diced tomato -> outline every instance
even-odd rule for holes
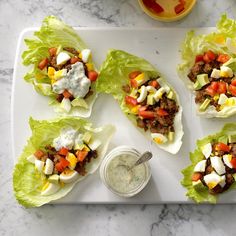
[[[97,80],[98,74],[96,71],[92,70],[93,71],[88,71],[88,78],[91,79],[89,80],[93,82]]]
[[[165,110],[161,108],[158,108],[157,111],[157,115],[160,116],[166,116],[170,114]]]
[[[236,86],[235,86],[231,84],[229,87],[229,89],[230,93],[234,96],[236,96]]]
[[[236,86],[236,79],[235,79],[231,81],[231,85]]]
[[[219,142],[218,144],[217,142],[215,149],[218,151],[222,151],[229,152],[231,148],[229,148],[231,147],[223,143]]]
[[[81,162],[85,159],[88,154],[88,151],[77,151],[76,154],[78,161]]]
[[[223,63],[227,62],[230,58],[230,56],[226,54],[219,54],[217,58],[217,61]]]
[[[66,156],[69,150],[67,148],[63,147],[58,151],[59,156],[60,155]]]
[[[216,95],[216,91],[210,86],[209,85],[206,89],[207,94],[211,96],[212,97]]]
[[[68,162],[65,158],[61,157],[58,163],[56,163],[55,167],[57,171],[62,172],[63,172],[65,168],[69,166],[69,160]]]
[[[215,81],[213,81],[210,85],[211,88],[215,91],[217,91],[219,87],[219,83]]]
[[[53,48],[49,48],[48,50],[51,57],[56,56],[57,50],[57,48],[55,47],[51,47]]]
[[[176,5],[174,9],[176,14],[182,13],[181,12],[184,10],[185,6],[184,8],[184,3],[178,3],[180,4]]]
[[[162,5],[160,5],[154,0],[143,0],[144,5],[151,9],[152,10],[156,13],[160,13],[164,11],[164,9],[160,6]]]
[[[48,62],[48,58],[45,58],[43,59],[39,62],[38,67],[41,71],[42,70],[47,66],[49,61]]]
[[[134,72],[129,73],[129,79],[131,79],[131,80],[135,78],[140,74],[142,73],[139,71],[132,71]]]
[[[130,81],[131,87],[136,88],[138,88],[138,84],[136,80],[135,79],[131,79]]]
[[[233,158],[232,158],[230,162],[235,170],[236,168],[236,157],[235,157]]]
[[[227,87],[225,82],[221,81],[219,83],[218,81],[218,86],[217,93],[219,94],[223,94],[221,93],[225,94],[227,90]]]
[[[203,55],[197,55],[195,58],[195,62],[198,62],[203,61]]]
[[[63,94],[64,98],[71,98],[73,96],[68,90],[64,90]]]
[[[204,54],[203,59],[206,63],[208,63],[214,60],[215,60],[216,56],[216,55],[213,51],[209,50]]]
[[[198,172],[194,172],[196,173],[193,173],[192,177],[192,181],[197,181],[201,179],[202,178],[202,174]]]
[[[37,150],[34,154],[35,157],[40,158],[44,156],[45,154],[42,150],[38,149],[40,150]]]
[[[153,80],[149,82],[149,85],[155,88],[158,88],[159,87],[159,83],[155,80]]]
[[[78,57],[72,57],[70,60],[71,65],[72,64],[74,64],[79,61],[80,61]]]
[[[145,110],[143,111],[138,111],[138,115],[145,119],[151,119],[155,118],[155,112],[151,111],[147,111]]]
[[[126,105],[127,104],[132,106],[136,106],[138,104],[137,99],[134,98],[130,96],[126,95],[125,98]]]

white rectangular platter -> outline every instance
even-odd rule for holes
[[[118,104],[110,95],[100,95],[97,100],[94,106],[91,118],[95,126],[97,126],[109,123],[115,125],[117,130],[108,149],[110,150],[119,145],[129,145],[135,147],[141,152],[148,150],[152,151],[154,156],[150,162],[152,173],[152,177],[149,183],[141,193],[132,198],[122,198],[115,195],[108,190],[102,183],[97,172],[78,184],[68,196],[54,203],[61,203],[65,204],[76,203],[127,203],[131,204],[144,203],[148,204],[157,203],[192,203],[185,196],[186,190],[181,186],[180,182],[182,178],[181,170],[189,164],[189,152],[194,149],[196,140],[204,136],[217,131],[227,122],[236,120],[235,118],[225,119],[205,119],[196,116],[194,99],[177,75],[176,70],[177,63],[180,63],[180,46],[189,28],[153,28],[149,29],[125,28],[76,28],[79,34],[92,50],[94,60],[99,68],[106,55],[107,50],[112,48],[124,50],[128,52],[144,58],[156,66],[156,67],[174,87],[180,96],[181,103],[183,107],[183,120],[184,131],[183,144],[178,154],[172,155],[161,150],[142,135],[130,122],[123,114],[119,108]],[[15,162],[22,151],[27,139],[31,134],[28,122],[30,116],[36,119],[48,119],[56,116],[53,111],[52,107],[48,106],[48,99],[36,93],[31,84],[27,84],[23,79],[24,74],[28,71],[22,64],[21,55],[25,48],[24,39],[28,37],[32,37],[34,29],[28,29],[22,32],[18,44],[14,72],[12,95],[12,122],[13,154]],[[219,203],[236,203],[236,193],[232,191],[221,196]],[[210,32],[213,28],[203,28],[195,30],[198,32]]]

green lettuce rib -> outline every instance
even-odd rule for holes
[[[92,124],[79,118],[60,118],[49,121],[38,121],[31,118],[29,122],[32,131],[32,135],[26,145],[14,168],[13,175],[13,185],[15,197],[20,204],[26,207],[38,207],[45,204],[63,197],[69,193],[72,190],[76,183],[84,179],[88,175],[96,171],[99,166],[101,161],[105,154],[112,136],[115,130],[112,125],[108,125],[98,128],[92,128]],[[82,176],[75,182],[70,184],[66,184],[54,194],[47,196],[41,196],[41,190],[44,184],[45,177],[37,172],[33,164],[27,161],[27,157],[34,153],[38,149],[44,149],[45,145],[52,144],[53,139],[57,137],[60,133],[60,130],[66,127],[71,127],[80,131],[80,132],[84,132],[88,131],[92,133],[94,137],[102,141],[101,146],[97,149],[98,153],[98,158],[94,159],[86,165],[87,174],[86,176]]]
[[[197,140],[197,146],[194,152],[190,153],[190,157],[191,163],[188,167],[182,170],[182,173],[184,177],[181,182],[181,183],[187,190],[186,196],[198,203],[208,202],[209,203],[216,203],[217,201],[217,196],[215,195],[210,194],[208,188],[202,188],[202,191],[198,191],[193,187],[191,177],[192,179],[192,175],[194,172],[194,168],[197,163],[205,158],[201,151],[202,147],[208,143],[215,142],[217,142],[219,138],[226,135],[226,136],[231,135],[236,135],[236,123],[227,123],[220,132],[216,133],[217,134],[210,135],[200,140]],[[234,183],[235,184],[231,185],[230,189],[234,189],[236,188],[236,184]]]

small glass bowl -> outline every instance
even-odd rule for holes
[[[142,154],[135,149],[131,147],[127,146],[119,146],[106,155],[101,164],[100,169],[100,176],[102,181],[107,188],[113,193],[123,197],[131,197],[137,194],[146,186],[150,179],[151,175],[151,170],[150,166],[148,162],[143,163],[140,165],[144,165],[145,169],[145,173],[144,180],[134,189],[128,192],[120,192],[115,189],[114,188],[109,181],[107,170],[108,167],[110,162],[114,159],[121,155],[131,155],[137,158],[138,159],[141,155]]]

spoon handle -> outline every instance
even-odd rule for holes
[[[136,161],[134,165],[128,168],[128,171],[135,167],[136,166],[142,164],[142,163],[147,161],[151,159],[152,157],[152,153],[148,151],[147,151],[143,153],[140,158]]]

